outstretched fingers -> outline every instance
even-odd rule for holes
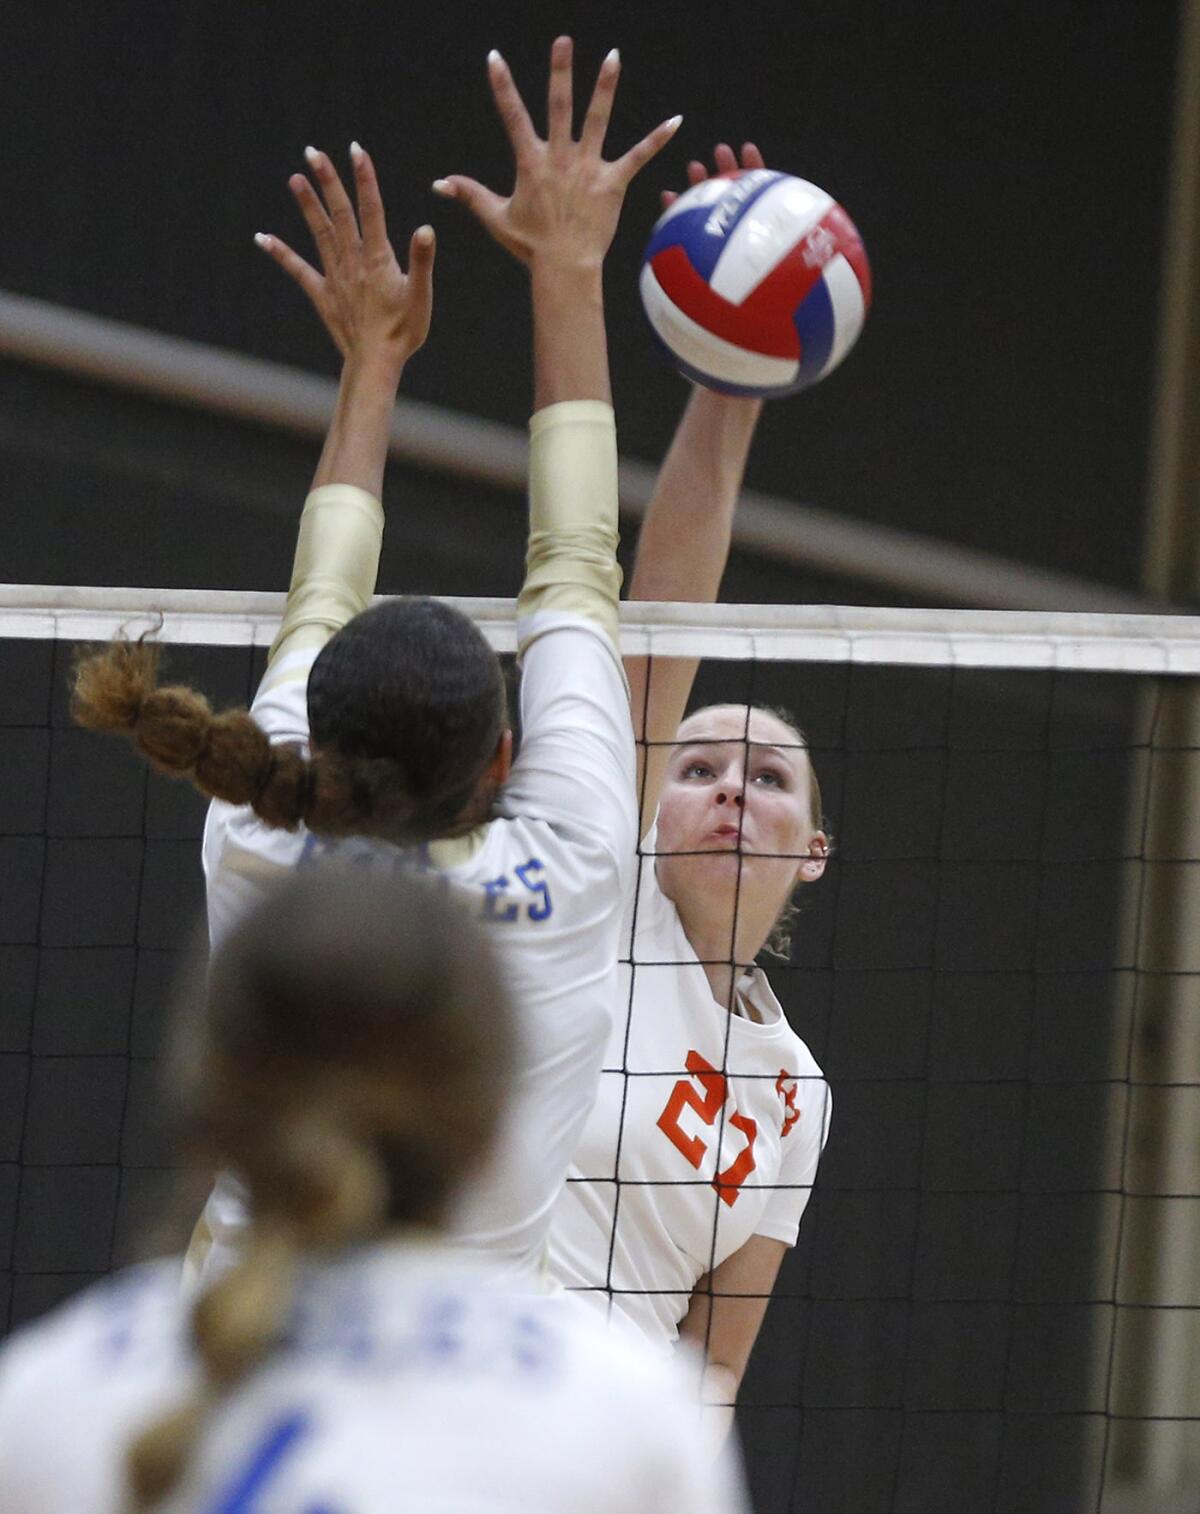
[[[350,153],[355,175],[355,189],[364,250],[369,254],[378,255],[386,250],[388,243],[386,216],[373,163],[369,154],[355,141],[351,144]]]
[[[305,156],[320,187],[339,249],[349,250],[357,246],[360,240],[358,223],[354,208],[338,174],[327,154],[309,146],[305,151]]]
[[[573,104],[573,44],[571,38],[561,35],[552,44],[548,90],[548,143],[552,151],[561,151],[572,144]]]
[[[732,148],[729,144],[722,142],[717,144],[714,150],[714,167],[717,175],[728,174],[737,171],[738,165],[736,156]]]
[[[273,259],[299,286],[311,301],[317,303],[324,287],[324,279],[309,263],[278,237],[264,233],[257,233],[254,239],[257,245]]]
[[[762,153],[754,143],[748,141],[742,145],[741,156],[742,167],[747,170],[758,170],[765,169],[766,165]]]
[[[325,207],[310,181],[303,174],[297,173],[290,176],[288,183],[317,249],[323,267],[327,270],[338,262],[338,253],[333,226]]]
[[[585,151],[598,157],[601,153],[611,116],[620,69],[619,51],[615,47],[606,56],[601,65],[582,129],[580,142]]]
[[[676,115],[661,124],[614,162],[613,167],[621,184],[626,188],[640,170],[664,148],[674,135],[682,121],[682,115]]]
[[[518,164],[525,160],[537,145],[538,139],[527,110],[505,61],[494,49],[488,56],[488,72],[494,100],[502,123],[507,134]]]

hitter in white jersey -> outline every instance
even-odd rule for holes
[[[620,1005],[610,1036],[603,1077],[551,1227],[551,1271],[566,1287],[665,1346],[682,1336],[705,1354],[704,1398],[730,1413],[786,1250],[795,1244],[830,1123],[829,1089],[809,1050],[789,1025],[756,958],[786,922],[793,893],[823,876],[829,846],[817,781],[801,731],[777,712],[738,705],[702,708],[680,724],[697,670],[694,660],[660,659],[627,662],[637,734],[649,743],[641,776],[645,826],[639,871],[624,908]],[[695,389],[659,478],[640,536],[630,595],[633,599],[707,601],[715,599],[728,552],[733,514],[761,402]],[[738,167],[730,147],[716,149],[719,173]],[[759,151],[747,143],[741,166],[762,168]],[[705,178],[704,165],[691,163],[691,182]]]
[[[174,1076],[185,1155],[198,1167],[231,1163],[245,1176],[255,1217],[236,1263],[191,1307],[179,1295],[177,1262],[131,1269],[90,1290],[0,1349],[0,1508],[7,1514],[115,1514],[116,1510],[198,1514],[303,1511],[307,1514],[464,1514],[739,1514],[747,1508],[735,1464],[702,1441],[694,1397],[674,1365],[649,1358],[565,1300],[518,1288],[491,1260],[448,1246],[438,1231],[458,1189],[492,1138],[511,1084],[516,1016],[483,933],[430,883],[327,864],[297,871],[231,928],[207,975],[196,964]]]
[[[548,142],[538,138],[504,61],[489,59],[490,82],[516,157],[516,189],[506,200],[468,179],[441,180],[531,272],[536,410],[531,423],[529,555],[518,607],[522,748],[512,764],[499,662],[466,618],[427,600],[393,601],[370,609],[382,533],[381,491],[389,415],[402,368],[428,329],[430,244],[418,232],[407,281],[395,263],[370,160],[353,148],[359,219],[327,156],[308,151],[321,197],[301,174],[291,184],[321,256],[323,276],[275,237],[259,240],[308,294],[345,358],[339,405],[301,526],[287,609],[251,713],[216,717],[188,691],[155,690],[150,649],[119,647],[80,670],[76,705],[86,724],[127,730],[159,767],[188,776],[213,798],[203,845],[211,939],[217,944],[266,885],[298,864],[324,854],[349,855],[379,870],[413,866],[431,871],[493,931],[520,1014],[523,1050],[515,1096],[490,1165],[461,1201],[455,1231],[528,1273],[542,1266],[550,1214],[595,1091],[615,1002],[620,908],[635,866],[634,746],[617,640],[617,460],[603,314],[601,269],[629,181],[676,129],[669,121],[612,164],[600,156],[620,66],[615,52],[602,65],[579,142],[571,137],[571,44],[561,38],[552,53]],[[206,1209],[189,1262],[208,1272],[230,1261],[248,1216],[236,1179],[222,1178]]]

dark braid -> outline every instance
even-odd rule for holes
[[[504,730],[507,709],[500,663],[467,617],[433,600],[390,601],[354,618],[321,651],[310,674],[309,707],[314,753],[309,758],[295,745],[272,743],[246,710],[215,714],[202,694],[182,686],[159,686],[161,650],[156,643],[120,641],[79,657],[75,671],[72,704],[73,717],[87,729],[125,733],[159,772],[190,779],[207,796],[251,807],[268,826],[292,830],[302,823],[317,832],[334,835],[380,834],[401,842],[431,841],[484,818],[469,808]]]

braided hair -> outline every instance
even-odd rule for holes
[[[308,695],[312,755],[291,744],[273,744],[246,709],[215,713],[202,693],[181,685],[160,685],[161,648],[150,640],[119,641],[80,657],[74,675],[72,713],[78,723],[90,729],[125,734],[159,772],[191,780],[206,795],[251,808],[269,826],[293,830],[300,825],[330,835],[377,834],[409,844],[463,831],[484,818],[489,798],[478,791],[507,723],[505,688],[499,662],[478,629],[464,615],[432,599],[412,598],[384,602],[351,619],[323,648],[310,671]]]

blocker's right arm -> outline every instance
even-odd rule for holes
[[[621,67],[615,49],[601,66],[578,142],[572,136],[572,43],[561,36],[551,48],[547,139],[539,138],[507,66],[497,52],[487,59],[491,89],[516,160],[516,186],[508,199],[461,175],[437,181],[434,189],[467,205],[490,234],[529,270],[533,313],[534,413],[531,423],[530,528],[525,580],[518,602],[518,641],[524,662],[522,750],[507,792],[523,813],[590,827],[626,865],[632,864],[634,836],[632,733],[618,641],[617,458],[604,317],[602,272],[628,184],[676,131],[678,118],[665,122],[615,162],[606,162],[601,153]]]
[[[630,181],[676,132],[678,117],[663,123],[614,163],[601,156],[621,66],[615,49],[602,63],[578,142],[573,137],[572,40],[560,36],[551,49],[547,139],[539,138],[505,61],[494,51],[487,60],[491,89],[514,154],[517,183],[507,199],[460,174],[436,181],[434,189],[467,205],[495,240],[529,269],[533,312],[534,380],[531,475],[531,526],[526,578],[519,605],[522,628],[535,628],[538,616],[557,610],[582,615],[601,625],[615,648],[619,575],[615,562],[617,501],[616,456],[603,303],[602,268]],[[522,651],[539,632],[522,629]]]

